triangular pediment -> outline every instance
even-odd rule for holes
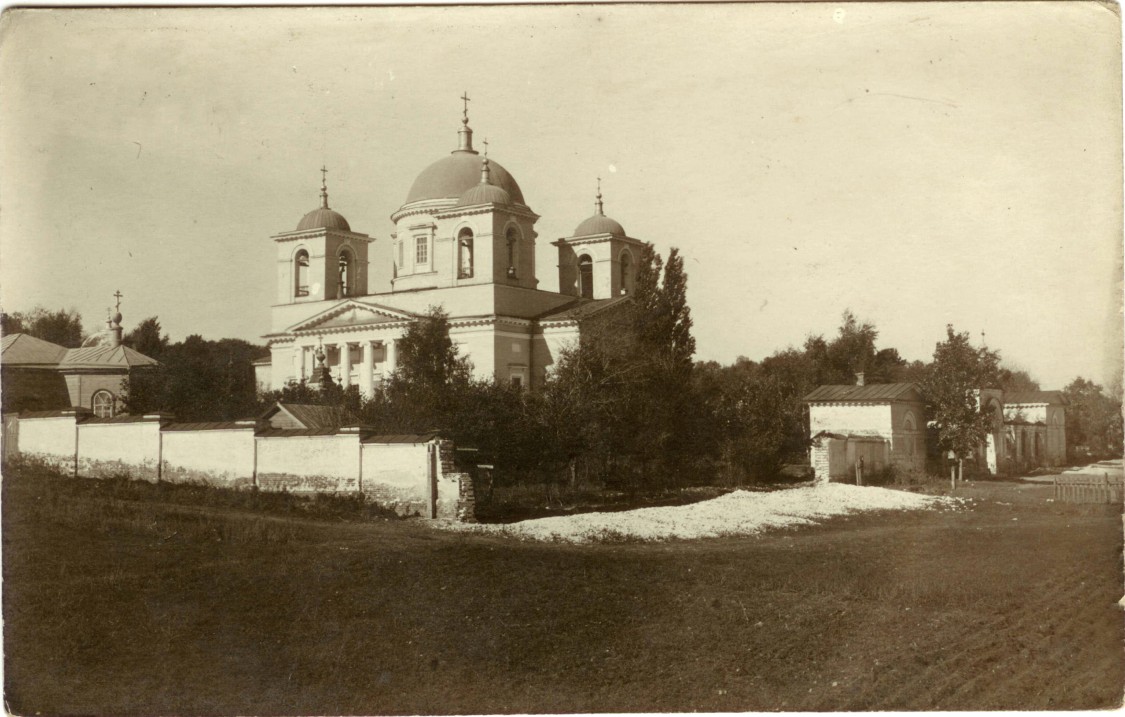
[[[398,323],[415,319],[414,315],[404,311],[374,304],[367,304],[352,300],[343,302],[323,312],[298,323],[289,328],[286,332],[293,333],[307,331]]]

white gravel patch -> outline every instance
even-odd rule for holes
[[[812,524],[829,517],[871,511],[953,509],[965,504],[962,499],[923,495],[874,487],[859,487],[840,484],[824,484],[767,492],[737,491],[712,499],[684,506],[643,508],[629,511],[590,513],[543,518],[508,524],[444,524],[448,529],[502,535],[531,540],[582,543],[628,540],[655,541],[674,539],[689,539],[756,534],[769,529]]]

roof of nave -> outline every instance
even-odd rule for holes
[[[887,383],[885,384],[870,384],[862,386],[852,385],[823,385],[818,387],[804,397],[803,402],[888,402],[898,400],[920,400],[921,396],[916,385],[912,383]]]
[[[577,299],[540,315],[536,318],[541,321],[579,320],[593,315],[611,307],[632,300],[632,295],[625,295],[607,299],[594,300],[584,299]]]

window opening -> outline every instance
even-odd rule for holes
[[[299,297],[309,295],[308,279],[309,269],[309,257],[307,251],[301,250],[296,256],[295,262],[296,266],[296,282],[295,295]]]
[[[587,255],[583,255],[579,260],[578,264],[579,272],[579,287],[580,297],[591,299],[593,298],[592,271],[592,259]]]

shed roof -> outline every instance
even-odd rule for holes
[[[871,384],[862,386],[852,385],[823,385],[818,387],[804,397],[804,402],[880,402],[903,401],[922,401],[922,397],[916,385],[908,382],[904,383]]]
[[[1060,404],[1064,405],[1068,403],[1062,391],[1054,390],[1048,391],[1039,390],[1035,391],[1021,391],[1006,393],[1003,395],[1005,405],[1050,404]]]
[[[284,412],[306,429],[329,429],[332,433],[341,426],[358,424],[358,419],[352,414],[339,406],[331,406],[277,402],[274,406],[269,409],[260,416],[260,420],[268,420],[279,412]]]

